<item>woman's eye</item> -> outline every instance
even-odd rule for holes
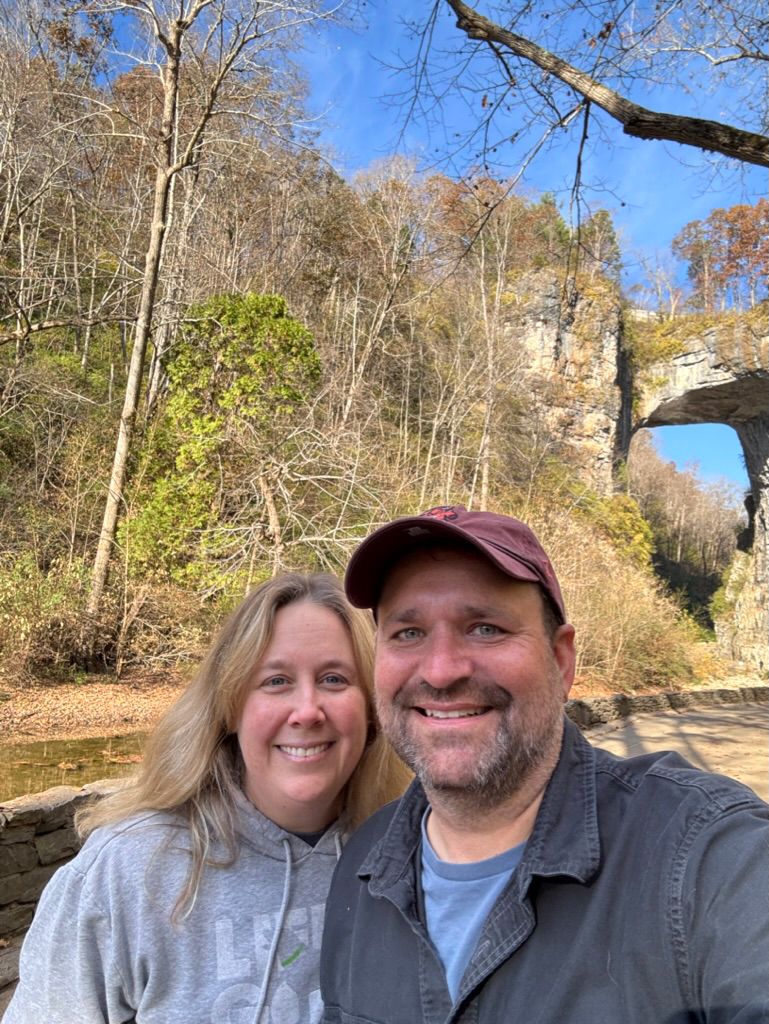
[[[331,686],[338,687],[347,685],[347,680],[343,677],[333,673],[331,673],[323,677],[322,682],[323,684]]]
[[[288,685],[288,681],[285,677],[279,676],[271,677],[265,680],[261,685],[265,688],[280,688]]]

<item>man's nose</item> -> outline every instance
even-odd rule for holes
[[[323,706],[323,696],[313,684],[298,688],[295,702],[289,718],[289,724],[307,728],[322,724],[326,718]]]
[[[453,635],[441,634],[430,637],[425,648],[419,672],[425,681],[435,688],[445,688],[472,675],[472,660],[463,638]]]

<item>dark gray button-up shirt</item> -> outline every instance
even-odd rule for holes
[[[345,848],[329,897],[321,961],[324,1024],[631,1024],[765,1024],[769,1019],[769,879],[767,806],[749,789],[730,779],[695,769],[676,753],[657,753],[624,760],[595,748],[567,720],[560,759],[547,788],[523,858],[489,916],[452,1005],[443,970],[424,925],[419,882],[420,821],[426,807],[425,793],[416,781],[401,801],[383,809],[356,833]]]

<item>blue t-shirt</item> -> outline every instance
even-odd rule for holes
[[[441,860],[431,847],[425,827],[428,811],[422,819],[422,883],[425,905],[427,930],[443,964],[451,997],[455,1002],[462,977],[474,951],[485,921],[497,898],[509,880],[523,853],[525,842],[492,858],[472,863],[454,863]]]

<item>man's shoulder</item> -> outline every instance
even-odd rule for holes
[[[675,751],[662,750],[625,758],[620,757],[594,746],[596,775],[612,778],[613,782],[633,792],[655,791],[658,797],[667,792],[673,800],[692,799],[727,807],[745,803],[766,806],[753,790],[733,778],[697,767]]]
[[[749,833],[755,837],[765,836],[769,817],[769,807],[752,789],[735,779],[696,767],[675,751],[659,751],[621,759],[596,748],[595,766],[597,810],[603,831],[638,827],[639,821],[643,821],[645,830],[670,836],[682,835],[706,837],[723,828]]]

